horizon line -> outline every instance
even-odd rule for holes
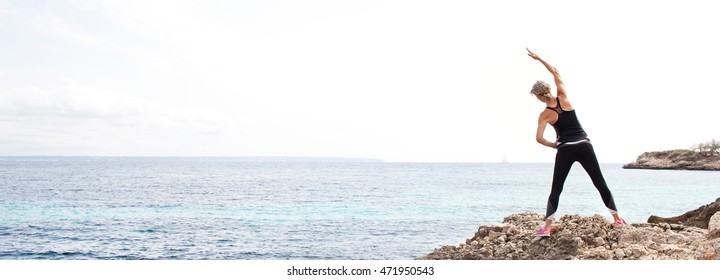
[[[86,158],[126,158],[131,159],[133,158],[140,159],[144,158],[149,159],[173,158],[180,159],[210,159],[214,158],[221,159],[234,159],[245,160],[249,162],[343,162],[358,162],[391,163],[466,163],[464,164],[479,163],[508,164],[541,164],[554,163],[551,161],[520,161],[516,162],[512,161],[509,162],[505,161],[389,161],[381,158],[359,157],[325,156],[216,156],[199,156],[177,155],[131,155],[127,156],[111,155],[0,155],[0,159],[5,158],[75,158],[79,159]],[[624,162],[601,162],[601,164],[627,164]]]

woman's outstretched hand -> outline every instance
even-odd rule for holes
[[[529,56],[534,59],[536,60],[540,60],[540,57],[536,55],[536,54],[531,51],[526,47],[526,49],[528,52],[528,56]]]

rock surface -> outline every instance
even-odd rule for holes
[[[711,238],[720,238],[720,212],[716,212],[711,218],[709,222],[708,233],[708,237]]]
[[[621,259],[640,260],[671,259],[681,260],[710,259],[720,259],[720,211],[709,215],[705,228],[675,223],[639,223],[614,228],[611,222],[599,215],[588,217],[576,215],[565,215],[554,223],[551,237],[535,237],[534,232],[544,225],[543,216],[537,213],[528,213],[514,214],[505,218],[501,225],[482,225],[471,239],[456,246],[444,246],[419,259],[430,260],[450,259],[455,260],[552,260],[577,259],[617,260]],[[714,203],[708,205],[720,204],[720,198]],[[705,205],[700,209],[708,209]]]
[[[720,156],[701,156],[696,152],[688,150],[668,150],[670,151],[651,152],[647,152],[640,155],[635,162],[629,163],[623,166],[623,168],[630,169],[665,169],[688,170],[720,170]]]

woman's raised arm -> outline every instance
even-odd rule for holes
[[[554,67],[545,61],[527,48],[526,49],[528,52],[528,56],[542,63],[552,75],[553,75],[555,84],[556,84],[557,92],[558,97],[563,97],[564,99],[567,95],[565,89],[564,84],[558,70]]]

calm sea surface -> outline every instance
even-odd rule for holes
[[[231,158],[0,158],[0,259],[399,259],[412,259],[422,256],[443,245],[459,243],[472,236],[479,225],[500,223],[505,216],[526,211],[544,213],[552,175],[552,164],[364,163],[298,163],[246,162]],[[649,215],[675,216],[709,203],[720,197],[720,172],[696,171],[624,170],[620,164],[603,164],[602,168],[622,215],[630,222],[644,222]],[[557,214],[609,215],[592,183],[580,165],[576,164],[567,180]]]

